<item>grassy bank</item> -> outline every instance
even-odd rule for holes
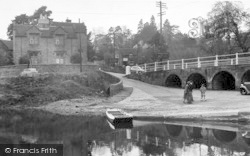
[[[106,96],[105,89],[105,85],[108,83],[96,72],[90,72],[83,74],[72,74],[68,75],[64,74],[44,74],[37,77],[17,77],[13,78],[5,79],[4,83],[0,83],[0,102],[1,106],[19,105],[38,106],[50,103],[51,102],[67,99],[80,98],[83,96],[95,96],[100,97]]]

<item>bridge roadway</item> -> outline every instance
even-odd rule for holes
[[[139,81],[131,79],[126,78],[123,74],[110,73],[122,79],[125,87],[133,87],[133,91],[131,95],[126,99],[115,104],[114,107],[117,107],[125,109],[129,111],[133,114],[137,116],[168,116],[191,117],[198,117],[225,116],[238,115],[238,112],[250,111],[250,105],[249,98],[250,100],[250,95],[241,95],[239,91],[229,91],[207,90],[206,94],[207,101],[200,101],[200,90],[193,90],[194,104],[183,104],[183,94],[184,90],[179,88],[171,88],[160,86],[153,85],[149,84]]]

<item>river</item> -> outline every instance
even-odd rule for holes
[[[122,125],[119,127],[113,127],[109,124],[104,116],[64,116],[36,110],[17,111],[11,110],[0,110],[0,140],[1,144],[63,144],[63,151],[64,155],[79,156],[108,156],[115,155],[138,156],[144,155],[179,156],[205,156],[240,155],[245,156],[250,154],[250,132],[249,125],[244,125],[236,126],[216,124],[185,123],[175,122],[174,123],[168,122],[156,121],[152,122],[135,120],[133,122],[133,126]]]

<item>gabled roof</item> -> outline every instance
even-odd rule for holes
[[[65,29],[64,29],[60,26],[58,27],[54,30],[54,34],[67,34],[67,30],[66,32]]]
[[[33,33],[41,33],[41,29],[40,31],[39,28],[34,25],[30,27],[26,32]]]
[[[6,47],[7,48],[9,49],[7,50],[13,50],[13,41],[7,40],[0,40],[0,42],[2,42]]]
[[[84,23],[77,23],[63,22],[51,22],[53,23],[50,25],[54,26],[60,26],[64,28],[65,27],[73,27],[71,28],[75,31],[73,32],[80,33],[86,33],[86,27]]]
[[[41,33],[41,37],[53,37],[54,34],[56,30],[60,28],[60,29],[64,30],[67,35],[68,38],[77,38],[76,33],[82,33],[86,34],[86,26],[82,23],[76,23],[58,22],[52,22],[50,26],[49,25],[49,29],[45,30],[46,29],[40,29],[36,26],[24,24],[15,24],[15,27],[14,27],[16,34],[15,32],[16,37],[25,37],[28,30],[32,29],[32,27],[36,27]]]

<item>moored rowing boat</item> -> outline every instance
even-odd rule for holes
[[[133,116],[130,114],[123,111],[119,109],[107,109],[106,112],[107,119],[113,124],[124,123],[132,123],[133,119]]]

